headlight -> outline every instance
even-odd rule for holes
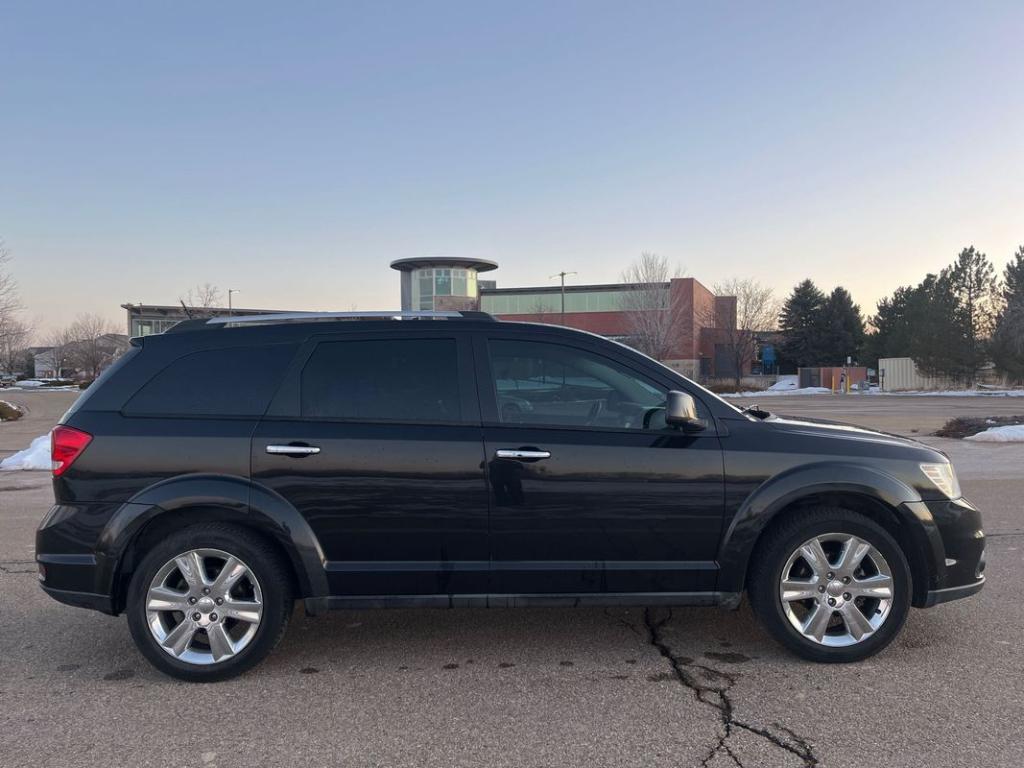
[[[933,463],[931,464],[921,464],[920,467],[925,476],[945,495],[951,499],[957,499],[962,495],[958,481],[951,463]]]

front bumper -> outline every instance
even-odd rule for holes
[[[927,541],[921,543],[927,563],[928,578],[926,584],[915,584],[914,606],[927,607],[971,596],[983,588],[985,581],[985,539],[980,511],[964,498],[952,500],[933,500],[909,503],[905,505],[922,524]]]
[[[939,604],[969,597],[981,591],[985,583],[985,578],[981,577],[978,581],[970,584],[942,589],[930,590],[922,607],[932,607]]]

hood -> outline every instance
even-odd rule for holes
[[[772,414],[762,422],[773,430],[789,434],[838,440],[845,440],[890,447],[911,449],[916,452],[926,452],[932,455],[946,456],[942,452],[911,438],[868,429],[840,422],[800,417],[781,416]]]

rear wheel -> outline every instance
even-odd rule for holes
[[[165,539],[145,556],[130,581],[127,605],[129,628],[138,648],[154,666],[173,677],[191,681],[214,681],[233,677],[252,667],[270,652],[283,635],[292,609],[292,592],[289,572],[274,547],[246,529],[217,523],[193,526]]]
[[[747,583],[752,605],[762,623],[780,643],[804,658],[822,662],[849,662],[861,660],[883,649],[899,633],[910,609],[911,575],[907,559],[895,539],[876,522],[846,509],[822,507],[800,512],[783,521],[759,544]]]

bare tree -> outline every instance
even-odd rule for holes
[[[537,322],[544,323],[549,323],[556,322],[549,317],[554,314],[549,304],[545,302],[543,297],[538,297],[529,310],[528,314],[535,316]]]
[[[52,331],[43,339],[43,346],[47,347],[51,359],[55,377],[62,378],[67,374],[65,369],[71,367],[70,351],[73,341],[69,327]]]
[[[0,371],[14,373],[19,360],[23,357],[31,335],[31,327],[19,318],[22,307],[19,296],[17,283],[6,268],[11,259],[11,253],[2,240],[0,240]]]
[[[11,253],[2,240],[0,240],[0,321],[5,321],[11,318],[17,312],[22,309],[17,284],[12,275],[7,270],[6,265],[10,262]]]
[[[79,373],[87,375],[91,379],[95,379],[103,369],[123,351],[118,326],[107,319],[95,314],[80,314],[67,331],[70,341],[66,346],[69,360]]]
[[[210,283],[204,283],[188,290],[179,300],[187,306],[192,313],[193,317],[200,318],[211,314],[203,311],[221,307],[222,303],[222,294],[218,287]]]
[[[25,358],[32,331],[30,326],[12,314],[6,317],[0,316],[0,371],[13,374]]]
[[[684,275],[679,266],[673,271],[665,257],[649,252],[643,252],[637,260],[622,273],[622,282],[627,285],[620,299],[620,307],[625,313],[630,336],[629,343],[640,351],[657,360],[664,360],[669,357],[677,334],[680,311],[670,289],[670,280]]]
[[[716,317],[714,325],[724,337],[733,366],[733,374],[736,385],[740,384],[744,364],[753,359],[757,351],[757,333],[775,329],[780,308],[772,289],[749,278],[733,278],[714,286],[714,293],[720,297],[736,297],[736,319]]]

